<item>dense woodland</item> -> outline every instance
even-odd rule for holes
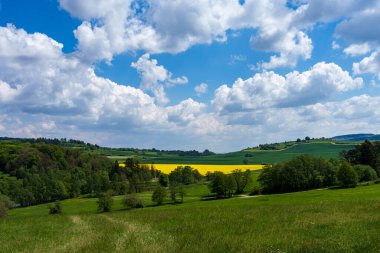
[[[11,142],[9,143],[0,143],[0,194],[8,196],[13,201],[19,205],[24,206],[32,205],[47,202],[83,195],[94,195],[112,189],[114,194],[121,194],[131,192],[140,192],[150,187],[152,179],[159,177],[160,172],[152,168],[141,165],[136,161],[132,159],[127,159],[125,167],[119,167],[118,163],[101,156],[92,155],[80,149],[62,147],[57,145],[47,144],[38,144]]]

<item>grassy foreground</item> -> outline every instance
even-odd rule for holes
[[[121,205],[116,205],[113,212],[105,214],[96,214],[96,199],[74,199],[63,201],[63,215],[48,215],[46,205],[11,210],[9,218],[0,220],[0,252],[380,252],[380,184],[349,189],[321,190],[247,198],[237,198],[215,201],[199,201],[200,197],[208,193],[206,185],[191,186],[184,204],[178,205],[167,204],[160,207],[152,207],[136,210],[122,210]],[[149,201],[151,193],[143,193],[139,196]],[[114,203],[118,204],[119,196]]]

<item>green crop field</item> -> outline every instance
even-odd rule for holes
[[[244,159],[248,160],[248,164],[272,164],[277,162],[289,160],[294,157],[301,154],[308,154],[325,158],[336,158],[342,150],[347,150],[352,149],[354,145],[353,143],[333,144],[328,141],[324,142],[313,142],[296,144],[288,149],[272,151],[263,151],[254,149],[228,153],[205,156],[180,156],[172,154],[168,154],[153,152],[138,152],[114,150],[98,150],[94,152],[105,154],[114,160],[123,161],[127,158],[134,157],[139,159],[143,163],[152,164],[150,163],[163,164],[219,164],[223,165],[236,164],[243,164]]]
[[[285,194],[206,201],[200,201],[201,197],[208,194],[207,186],[203,184],[188,186],[184,204],[174,205],[168,204],[158,207],[148,207],[143,209],[123,210],[120,204],[121,197],[115,197],[115,204],[112,213],[100,214],[96,213],[96,199],[88,198],[80,198],[63,201],[63,215],[48,215],[47,204],[11,210],[9,218],[0,220],[0,252],[211,252],[380,252],[380,183],[348,189],[327,189]],[[150,205],[150,191],[139,194]]]

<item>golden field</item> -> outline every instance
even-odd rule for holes
[[[208,171],[212,172],[217,171],[221,171],[225,173],[230,173],[234,170],[236,169],[247,170],[247,169],[252,170],[258,170],[262,169],[265,165],[213,165],[191,164],[153,164],[154,168],[163,172],[164,173],[168,174],[169,173],[179,166],[185,166],[187,165],[192,167],[193,168],[198,170],[201,174],[205,175]],[[150,167],[152,165],[148,164],[146,164]],[[121,163],[120,166],[121,166],[125,165]]]

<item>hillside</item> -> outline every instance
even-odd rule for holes
[[[380,140],[380,135],[378,134],[351,134],[347,135],[344,135],[332,137],[333,140],[342,142],[342,141],[346,142],[350,142],[355,141],[361,142],[365,140],[369,140],[373,141]]]
[[[120,205],[120,197],[115,197],[115,206],[113,212],[106,214],[96,214],[96,199],[80,198],[63,201],[63,215],[47,215],[47,205],[42,205],[12,210],[8,219],[0,220],[0,252],[154,252],[378,252],[380,248],[379,234],[380,222],[380,183],[351,189],[317,190],[295,193],[262,196],[254,198],[237,198],[215,201],[198,201],[208,191],[203,184],[189,189],[183,205],[166,204],[160,207],[145,208],[138,210],[123,210]],[[137,194],[146,201],[150,202],[150,192]]]
[[[308,154],[325,158],[337,158],[342,150],[349,150],[355,145],[350,143],[342,144],[336,144],[329,141],[319,141],[315,142],[308,142],[296,143],[289,147],[281,150],[268,150],[248,149],[240,151],[222,154],[218,154],[205,156],[181,156],[173,154],[168,154],[149,151],[151,152],[137,151],[126,151],[107,149],[98,149],[91,152],[105,155],[114,160],[123,161],[127,158],[132,157],[138,158],[143,163],[149,164],[153,163],[160,164],[221,164],[225,165],[234,164],[244,164],[245,161],[249,164],[270,164],[291,159],[295,156],[302,154]]]
[[[96,155],[105,156],[113,160],[124,161],[128,158],[137,158],[141,163],[150,164],[198,164],[225,165],[254,164],[271,164],[288,160],[300,154],[308,154],[325,158],[335,158],[339,157],[339,153],[344,150],[349,150],[361,142],[359,141],[340,141],[336,140],[336,142],[328,139],[316,139],[308,141],[296,142],[297,141],[290,142],[276,143],[274,150],[263,150],[258,147],[268,146],[268,144],[261,145],[256,148],[251,148],[240,151],[220,154],[216,154],[210,151],[206,150],[202,152],[194,151],[183,151],[177,150],[173,151],[152,149],[120,148],[107,148],[77,140],[53,139],[40,138],[36,139],[10,138],[2,137],[0,140],[0,145],[20,143],[24,145],[33,144],[47,144],[58,145],[67,148],[80,149]]]

